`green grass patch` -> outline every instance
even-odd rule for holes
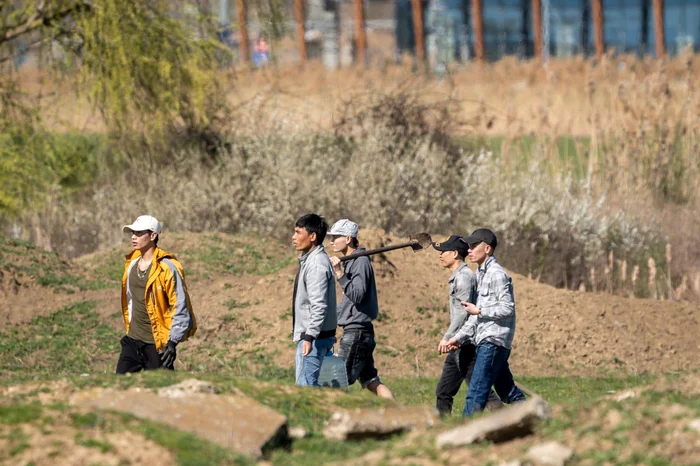
[[[578,180],[584,179],[587,173],[591,142],[589,137],[567,136],[559,136],[553,139],[548,136],[539,136],[526,135],[513,138],[507,138],[503,136],[480,137],[465,137],[453,139],[457,146],[469,153],[478,153],[481,149],[491,152],[496,156],[513,162],[516,170],[526,173],[531,162],[546,160],[544,168],[549,170],[552,174],[571,173],[574,178]],[[546,149],[549,155],[546,159],[542,154]],[[605,152],[605,148],[601,148],[601,153]],[[604,158],[600,153],[598,157]]]
[[[635,387],[651,383],[657,377],[652,375],[637,375],[639,376],[613,377],[593,377],[589,378],[581,377],[518,377],[517,380],[522,382],[526,387],[541,395],[545,399],[551,402],[558,403],[579,405],[583,403],[588,403],[608,394],[607,392],[623,390],[630,387]]]
[[[246,301],[241,302],[237,300],[234,298],[230,298],[224,302],[224,305],[230,310],[238,308],[244,308],[248,307],[252,304],[251,303]]]
[[[273,274],[293,263],[294,257],[288,251],[272,246],[267,247],[265,243],[256,239],[256,241],[247,241],[239,236],[229,235],[222,232],[210,235],[203,236],[197,245],[182,251],[183,256],[188,255],[188,275],[192,269],[192,274],[198,277],[207,279],[221,274],[238,276],[244,274],[259,275],[263,276]]]
[[[114,286],[107,277],[100,274],[91,274],[89,278],[83,275],[72,265],[55,252],[46,251],[29,242],[0,235],[0,268],[15,275],[19,283],[26,286],[31,282],[50,288],[57,292],[73,293],[76,289],[83,291],[108,288]]]
[[[100,441],[96,439],[92,438],[86,438],[82,432],[79,432],[76,436],[76,444],[90,448],[98,449],[102,454],[107,453],[114,450],[114,446],[107,442]]]
[[[293,450],[290,452],[279,450],[273,452],[270,459],[274,465],[289,465],[327,464],[327,463],[352,459],[356,459],[369,452],[377,449],[381,447],[387,447],[389,442],[385,441],[373,440],[338,442],[327,440],[319,435],[315,435],[308,438],[299,440],[294,442]]]
[[[202,439],[192,434],[180,431],[169,426],[147,421],[140,420],[130,426],[130,430],[140,434],[171,451],[176,457],[177,464],[184,466],[247,465],[256,464],[252,460],[223,448],[211,442]]]
[[[35,379],[45,379],[106,370],[108,360],[110,370],[118,351],[120,334],[101,322],[95,310],[95,302],[82,302],[64,308],[48,316],[35,317],[29,325],[12,328],[0,334],[0,370],[3,374],[3,384],[15,383]]]
[[[37,403],[29,403],[27,404],[16,404],[5,406],[0,405],[0,423],[11,425],[32,422],[42,417],[42,406]]]

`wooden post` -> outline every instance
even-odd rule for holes
[[[483,15],[482,12],[482,0],[472,0],[472,15],[474,27],[475,41],[475,56],[478,63],[483,63],[484,57]]]
[[[358,65],[365,66],[366,62],[365,54],[366,48],[365,20],[364,11],[364,5],[363,0],[355,0],[354,4],[355,8],[355,18],[356,60]]]
[[[542,58],[543,47],[542,26],[542,21],[541,0],[532,0],[532,19],[534,31],[534,55],[537,60],[541,60]]]
[[[236,5],[237,20],[239,31],[239,43],[241,60],[245,63],[250,61],[249,41],[247,21],[247,9],[246,0],[237,0]]]
[[[641,3],[641,53],[644,55],[648,54],[649,50],[648,43],[649,33],[649,29],[648,25],[649,21],[649,4],[648,0],[642,0]]]
[[[423,17],[422,4],[421,0],[412,0],[412,15],[414,30],[416,53],[416,57],[419,69],[423,68],[425,61],[425,52],[423,26]]]
[[[592,0],[592,9],[594,25],[594,33],[596,53],[597,57],[600,59],[604,53],[604,45],[603,24],[604,20],[603,15],[602,0]]]
[[[589,34],[590,12],[590,4],[585,0],[582,5],[581,18],[581,26],[580,43],[582,52],[584,57],[588,55],[589,51]]]
[[[654,0],[655,39],[656,45],[656,54],[657,58],[661,58],[665,56],[665,42],[664,23],[663,0]]]
[[[307,59],[306,47],[305,38],[305,21],[304,4],[304,0],[295,0],[294,7],[295,18],[297,23],[297,39],[299,51],[300,60],[300,64],[304,64]]]
[[[521,16],[522,22],[520,32],[520,37],[521,51],[518,55],[522,58],[528,57],[528,49],[530,26],[529,22],[530,20],[530,15],[531,7],[532,0],[521,0]]]

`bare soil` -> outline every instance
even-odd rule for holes
[[[71,418],[67,413],[50,410],[45,410],[41,426],[26,423],[15,426],[0,424],[0,465],[22,465],[51,466],[55,465],[80,466],[97,464],[115,466],[130,464],[147,464],[155,466],[170,466],[176,461],[169,450],[138,434],[125,430],[114,432],[101,428],[92,428],[87,434],[71,425]],[[21,443],[11,440],[21,437]]]
[[[700,308],[697,303],[626,298],[600,293],[560,290],[513,273],[518,325],[510,362],[515,375],[619,375],[665,372],[697,368],[700,330]],[[197,335],[182,346],[179,356],[182,370],[192,369],[199,360],[207,359],[215,348],[222,365],[262,346],[267,353],[275,355],[275,364],[285,367],[292,367],[294,354],[291,343],[291,297],[296,267],[294,263],[277,273],[264,276],[206,274],[208,266],[187,255],[203,237],[198,234],[178,234],[176,238],[170,238],[161,246],[175,253],[193,277],[188,283],[199,326]],[[374,257],[381,318],[375,324],[378,344],[375,356],[380,374],[395,376],[436,376],[443,362],[435,349],[448,324],[447,283],[450,273],[440,266],[436,250],[422,251],[399,250]],[[36,315],[45,315],[73,302],[94,299],[102,319],[116,329],[122,329],[119,284],[108,290],[59,292],[30,283],[25,286],[12,287],[13,277],[7,271],[3,276],[2,294],[5,304],[0,320],[3,325],[24,325]],[[377,230],[363,230],[359,238],[365,247],[375,247],[404,240]],[[99,253],[68,264],[74,272],[89,271],[89,264],[98,264],[107,253]],[[264,249],[278,251],[282,255],[294,255],[292,248],[272,240],[264,240]],[[244,237],[239,240],[260,246],[261,240]]]

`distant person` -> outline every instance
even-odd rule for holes
[[[468,258],[478,265],[477,274],[477,298],[475,304],[464,299],[461,304],[469,315],[477,317],[474,341],[476,348],[476,359],[470,380],[463,415],[468,416],[484,410],[493,385],[504,402],[513,403],[525,400],[525,396],[515,384],[509,366],[508,361],[515,332],[516,319],[514,295],[511,276],[497,263],[494,253],[497,246],[497,237],[490,229],[477,229],[469,236],[460,240],[468,245]],[[463,327],[457,334],[447,342],[449,346],[458,344],[466,338],[468,333],[472,331],[470,327]]]
[[[476,348],[474,344],[474,339],[476,328],[476,317],[470,317],[462,307],[461,302],[476,302],[477,288],[477,282],[476,275],[469,269],[464,261],[468,251],[468,247],[458,235],[453,235],[440,242],[433,243],[433,247],[439,252],[440,265],[453,272],[448,280],[449,286],[449,298],[450,324],[439,343],[437,349],[440,354],[447,354],[436,389],[436,408],[442,416],[451,415],[454,398],[464,381],[469,382],[474,366]],[[463,336],[459,343],[450,345],[449,341],[461,330]],[[495,394],[490,390],[489,402],[501,404]]]
[[[296,222],[292,239],[294,246],[301,254],[299,258],[299,268],[294,282],[293,301],[293,341],[297,343],[296,364],[296,384],[300,386],[317,386],[321,367],[325,356],[331,352],[335,341],[337,323],[336,306],[336,293],[332,267],[328,256],[324,249],[323,244],[328,228],[327,222],[319,215],[312,213],[300,217]]]
[[[261,67],[266,65],[269,61],[269,48],[267,43],[265,39],[260,37],[255,40],[253,48],[253,59],[255,67]]]
[[[352,385],[358,378],[362,387],[383,398],[394,399],[393,392],[381,382],[374,364],[373,353],[376,346],[372,321],[378,317],[378,303],[374,272],[369,257],[362,256],[345,261],[342,267],[338,257],[332,256],[330,259],[335,276],[343,291],[342,299],[338,309],[338,325],[344,329],[339,345],[338,356],[345,360],[349,384]],[[351,256],[355,253],[366,251],[360,247],[357,238],[359,228],[357,224],[347,219],[342,219],[335,223],[329,232],[330,242],[334,251],[344,256]]]
[[[184,278],[183,268],[173,255],[157,247],[162,225],[156,218],[146,215],[141,215],[130,225],[123,226],[123,231],[130,234],[133,251],[127,255],[122,282],[122,310],[127,333],[121,340],[121,351],[116,369],[116,374],[121,374],[161,368],[174,369],[177,345],[194,334],[196,330],[196,323]]]

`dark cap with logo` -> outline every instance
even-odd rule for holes
[[[439,251],[457,251],[460,256],[466,257],[468,250],[467,244],[462,241],[460,236],[456,235],[452,235],[439,242],[432,243],[434,248]]]
[[[483,242],[489,245],[494,249],[497,247],[497,238],[495,234],[490,229],[482,228],[476,230],[466,237],[461,238],[461,241],[468,245],[470,244],[479,243]]]

